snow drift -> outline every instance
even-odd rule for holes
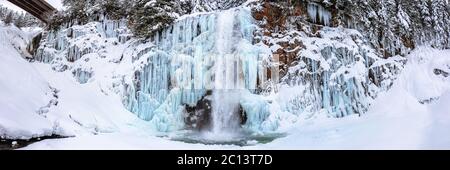
[[[14,45],[18,45],[18,42],[23,42],[21,47],[16,47],[24,49],[27,37],[21,30],[13,26],[6,27],[0,24],[0,49],[1,53],[0,72],[0,135],[2,138],[25,139],[36,137],[52,135],[54,131],[53,123],[45,118],[44,112],[39,112],[50,103],[53,97],[53,92],[48,83],[29,62],[23,59],[18,50]]]

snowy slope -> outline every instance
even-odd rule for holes
[[[0,72],[0,100],[0,136],[11,138],[27,138],[47,135],[51,135],[53,132],[53,124],[42,115],[37,113],[40,108],[45,106],[49,103],[52,93],[48,83],[46,81],[37,71],[37,70],[26,61],[21,56],[13,45],[12,41],[16,40],[14,32],[17,28],[0,26],[0,49],[1,53]]]
[[[450,149],[450,139],[447,134],[449,133],[450,127],[450,104],[449,106],[450,100],[450,91],[446,91],[444,95],[442,95],[438,101],[430,106],[430,111],[433,115],[432,120],[433,127],[432,125],[429,129],[427,129],[428,133],[427,138],[425,144],[424,144],[426,148],[435,149],[440,149],[444,148],[446,149]]]
[[[53,71],[49,65],[36,63],[35,66],[40,74],[44,75],[44,77],[54,88],[58,89],[58,106],[52,107],[48,114],[50,119],[57,121],[63,134],[71,136],[72,135],[78,135],[119,132],[123,130],[127,130],[129,126],[137,127],[141,125],[145,127],[145,122],[139,119],[133,114],[127,111],[122,105],[119,97],[112,94],[107,95],[101,92],[100,84],[94,83],[93,84],[81,85],[74,79],[70,73],[65,72],[61,73]]]

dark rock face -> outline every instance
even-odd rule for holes
[[[35,37],[33,38],[31,43],[28,45],[27,49],[30,54],[33,55],[36,53],[38,48],[39,48],[41,40],[42,40],[43,36],[43,34],[41,33],[39,34]]]
[[[199,131],[210,130],[212,127],[212,106],[211,101],[212,91],[208,91],[206,95],[198,102],[196,106],[192,107],[193,106],[185,106],[186,112],[184,117],[186,128],[187,129],[195,130]],[[239,108],[239,112],[237,113],[239,117],[240,125],[244,125],[245,124],[247,120],[247,115],[241,105]]]
[[[294,7],[292,11],[287,9],[278,3],[264,2],[262,5],[262,9],[256,10],[253,11],[253,17],[258,21],[259,25],[262,29],[258,34],[262,35],[260,36],[272,37],[274,33],[282,33],[287,31],[288,22],[288,18],[292,16],[303,16],[305,9],[305,7],[299,4]],[[279,73],[282,77],[286,75],[287,71],[292,64],[297,60],[297,54],[304,45],[300,42],[295,40],[288,42],[279,42],[278,44],[274,44],[271,42],[266,41],[262,39],[256,38],[256,41],[262,41],[265,45],[270,46],[278,45],[282,47],[272,53],[279,58],[280,64],[280,73]],[[267,75],[269,78],[272,74],[270,69],[267,69]]]
[[[247,115],[244,110],[242,106],[240,106],[239,109],[240,123],[241,125],[245,125],[247,123],[247,119],[248,119]]]
[[[389,88],[394,77],[402,67],[403,59],[399,58],[392,62],[382,62],[385,55],[376,48],[365,34],[364,29],[359,29],[362,33],[347,28],[354,28],[350,22],[359,22],[353,20],[340,8],[336,8],[331,4],[326,4],[316,1],[303,0],[297,1],[276,1],[264,0],[253,9],[253,15],[260,29],[255,34],[255,41],[264,45],[271,49],[273,63],[279,63],[279,73],[274,73],[267,69],[268,78],[273,74],[279,74],[281,82],[293,87],[300,86],[306,89],[298,98],[292,100],[293,104],[291,110],[298,110],[299,114],[305,111],[316,112],[324,108],[335,117],[342,117],[353,114],[362,114],[366,112],[370,104],[369,99],[375,97],[378,91]],[[311,9],[311,4],[316,7]]]
[[[439,76],[440,75],[446,77],[450,76],[449,75],[449,73],[439,69],[434,69],[434,74]]]
[[[212,91],[208,91],[206,95],[198,102],[196,106],[192,107],[190,106],[186,106],[185,124],[187,129],[193,129],[201,131],[203,130],[207,130],[211,128],[211,117],[212,107],[210,98],[212,94]]]
[[[53,136],[48,136],[33,138],[26,140],[8,139],[6,139],[0,138],[0,150],[12,150],[22,148],[34,143],[37,142],[48,139],[54,139],[67,138],[62,136],[56,135],[51,135]]]

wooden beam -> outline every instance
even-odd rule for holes
[[[48,22],[48,18],[47,14],[54,11],[53,10],[53,9],[46,7],[42,5],[39,4],[46,1],[40,0],[28,0],[27,3],[28,1],[28,6],[32,6],[40,10],[38,15],[37,18],[46,23]]]
[[[28,12],[38,14],[42,13],[43,9],[40,9],[36,7],[31,4],[27,3],[30,1],[22,0],[11,0],[9,1],[21,8]]]
[[[38,6],[45,11],[53,11],[57,9],[55,9],[49,5],[46,1],[42,0],[30,0],[27,2],[29,2],[35,5],[36,6]]]
[[[27,12],[44,22],[47,23],[48,23],[48,14],[53,12],[57,10],[45,1],[43,0],[7,0],[19,7],[23,9]]]
[[[36,17],[38,17],[40,15],[40,11],[37,11],[28,7],[24,6],[26,7],[20,7],[23,9],[27,12],[31,14]]]

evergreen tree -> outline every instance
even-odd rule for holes
[[[99,3],[102,11],[103,13],[107,13],[110,18],[111,16],[111,19],[120,19],[126,17],[127,12],[126,9],[130,7],[129,6],[125,6],[120,3],[119,0],[101,0]]]
[[[43,26],[43,24],[41,21],[30,14],[26,13],[17,12],[10,9],[2,6],[0,4],[0,20],[4,21],[6,25],[7,24],[8,25],[13,23],[14,24],[18,27],[26,27]]]
[[[449,14],[447,10],[448,8],[446,7],[448,4],[447,0],[432,0],[431,4],[432,24],[435,31],[434,40],[434,41],[433,45],[440,48],[448,47],[448,40],[449,32],[448,34],[449,28]]]
[[[155,33],[155,31],[158,31],[168,26],[179,16],[177,13],[177,8],[180,7],[178,3],[173,1],[157,0],[138,0],[135,4],[134,8],[135,14],[130,18],[131,28],[135,34],[140,37],[149,37]]]
[[[228,9],[234,7],[238,6],[245,2],[245,0],[229,0],[225,1],[221,0],[192,0],[186,4],[185,3],[185,7],[186,5],[190,6],[192,12],[207,12],[211,11]],[[298,2],[300,1],[296,0],[294,1]]]
[[[83,24],[87,22],[88,20],[88,8],[89,8],[95,5],[95,2],[92,0],[63,0],[63,5],[67,8],[67,12],[65,15],[68,17],[71,22],[75,22],[77,24]]]
[[[10,25],[13,21],[13,13],[11,10],[6,16],[4,20],[4,22],[6,25]]]
[[[430,42],[440,48],[450,48],[449,42],[450,36],[450,19],[449,12],[450,7],[447,0],[288,0],[289,5],[303,5],[312,2],[321,4],[328,9],[333,12],[333,18],[336,22],[339,25],[356,29],[362,32],[374,47],[387,57],[407,52],[407,48],[413,48],[417,45]],[[166,28],[172,24],[178,16],[196,12],[206,12],[231,8],[240,5],[247,0],[231,0],[227,1],[217,0],[184,0],[180,1],[158,0],[138,0],[134,1],[120,0],[62,0],[67,10],[65,12],[53,17],[55,21],[53,25],[58,25],[69,22],[73,24],[83,24],[90,21],[95,21],[94,14],[105,14],[111,19],[118,19],[127,18],[130,28],[136,36],[146,38],[150,37],[156,32]],[[278,0],[263,0],[259,2],[282,3],[286,3],[286,1]]]
[[[14,21],[14,24],[19,28],[27,26],[25,22],[25,21],[23,13],[22,15],[17,15],[17,17]]]
[[[5,11],[8,9],[0,5],[0,19],[4,20],[6,16],[7,12]]]

